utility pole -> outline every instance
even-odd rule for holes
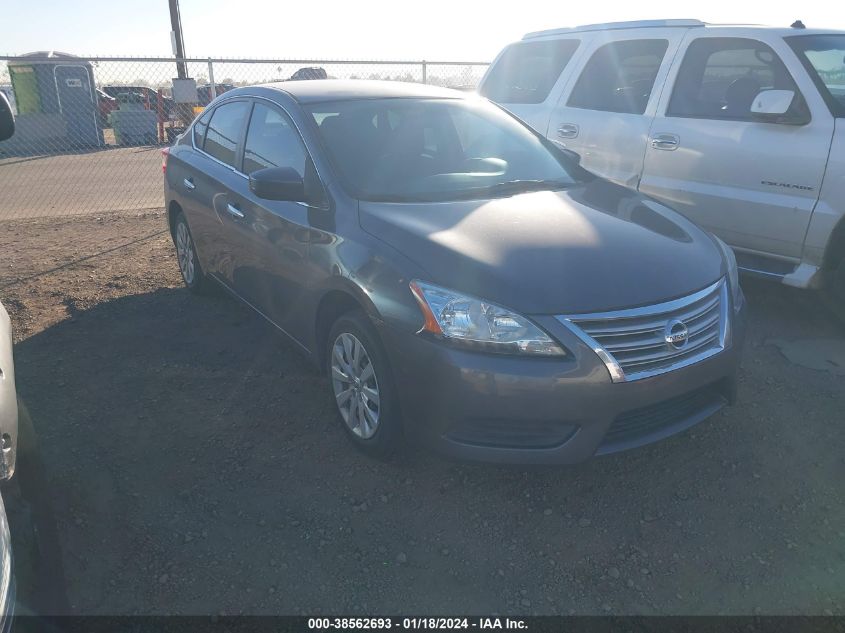
[[[171,25],[171,40],[174,56],[178,59],[185,59],[184,44],[178,0],[168,0],[169,6]],[[187,64],[183,61],[176,61],[177,71],[177,76],[180,80],[188,78],[187,68]]]
[[[176,59],[177,78],[173,80],[173,91],[172,95],[177,105],[177,114],[183,129],[189,124],[193,117],[192,103],[196,103],[196,87],[195,82],[189,80],[187,64],[184,60],[185,56],[183,35],[178,0],[168,0],[171,23],[171,38],[173,53]],[[176,87],[185,83],[192,84],[193,95],[186,99],[182,92],[177,99]]]

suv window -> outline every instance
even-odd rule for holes
[[[540,103],[544,101],[581,42],[575,39],[533,42],[523,42],[510,45],[503,53],[488,75],[479,92],[484,96],[498,103]]]
[[[215,158],[228,165],[235,167],[237,147],[249,109],[250,104],[245,101],[237,101],[223,104],[214,109],[207,131],[203,150]]]
[[[776,53],[762,41],[743,38],[700,38],[690,43],[679,70],[671,99],[667,111],[667,116],[752,121],[750,108],[754,99],[761,90],[780,89],[798,91],[788,71]]]
[[[649,100],[657,74],[668,46],[668,41],[664,39],[640,39],[608,43],[594,53],[584,68],[572,92],[567,105],[571,107],[620,113],[643,114]]]
[[[845,117],[845,35],[837,34],[824,35],[796,36],[784,38],[798,55],[813,80],[833,113],[837,117]]]
[[[248,175],[257,170],[270,167],[293,167],[303,178],[305,173],[306,152],[298,133],[286,115],[276,109],[257,102],[253,109],[245,144],[243,164],[243,172]]]

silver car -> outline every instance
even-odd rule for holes
[[[14,376],[12,331],[9,316],[0,302],[0,481],[8,480],[14,473],[16,458],[18,428],[18,407]],[[0,497],[0,631],[6,632],[10,627],[14,608],[14,580],[12,562],[10,533],[4,505]],[[0,141],[11,137],[14,132],[14,120],[11,107],[2,92],[0,92]]]
[[[10,318],[0,302],[0,481],[8,480],[14,473],[16,458],[18,423],[18,409],[15,385]],[[0,631],[5,631],[14,606],[14,586],[10,534],[4,504],[0,498]]]

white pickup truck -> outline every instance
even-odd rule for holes
[[[741,268],[802,288],[827,286],[845,303],[845,33],[804,28],[799,21],[790,28],[709,25],[696,20],[663,20],[583,26],[532,33],[505,48],[494,61],[479,86],[480,94],[502,105],[550,139],[579,154],[584,168],[662,200],[733,246]]]

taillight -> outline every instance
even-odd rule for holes
[[[170,149],[169,147],[166,147],[161,150],[162,158],[162,172],[166,174],[167,167],[167,163],[169,155]]]

